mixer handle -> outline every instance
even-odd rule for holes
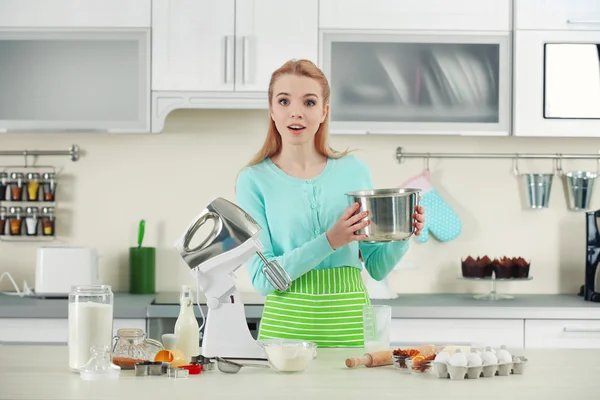
[[[183,244],[185,252],[194,252],[205,249],[208,244],[212,243],[216,238],[222,229],[223,224],[221,219],[219,215],[213,212],[207,211],[199,216],[199,218],[191,225],[189,229],[185,235],[185,239]],[[196,247],[192,249],[189,248],[189,245],[194,235],[201,226],[205,224],[209,220],[214,221],[214,225],[212,230],[208,236]]]

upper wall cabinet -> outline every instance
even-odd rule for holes
[[[434,0],[415,2],[406,0],[342,1],[331,0],[320,2],[321,65],[329,79],[332,88],[331,105],[331,132],[343,134],[354,133],[405,134],[510,135],[511,63],[510,1],[488,0],[453,2]]]
[[[0,0],[0,131],[55,132],[150,132],[150,2],[138,0],[89,0],[85,1],[65,0]]]
[[[336,29],[417,30],[453,31],[468,30],[493,31],[510,31],[512,26],[511,9],[512,0],[372,0],[368,1],[360,0],[321,0],[319,7],[319,28]]]
[[[51,28],[103,28],[150,27],[151,19],[151,0],[20,0],[0,0],[0,27],[9,28],[32,28],[36,27]]]
[[[152,81],[154,116],[153,132],[162,131],[165,117],[173,110],[179,108],[264,108],[268,107],[266,93],[272,72],[288,60],[304,58],[317,62],[318,52],[318,0],[153,0],[152,28],[153,32],[153,77]]]
[[[515,33],[514,102],[514,135],[527,136],[600,137],[600,2],[596,0],[520,0],[515,3],[515,19],[517,29]]]

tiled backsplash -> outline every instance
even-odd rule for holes
[[[35,266],[35,248],[42,245],[81,245],[99,248],[101,279],[115,290],[128,290],[127,248],[136,245],[136,228],[140,219],[146,219],[145,245],[157,247],[157,291],[177,291],[182,282],[193,282],[186,266],[175,251],[173,244],[190,222],[213,197],[220,196],[234,200],[234,186],[237,173],[261,145],[266,130],[268,114],[264,111],[213,111],[183,110],[172,113],[163,133],[154,135],[116,134],[1,134],[1,147],[8,149],[67,149],[73,144],[80,145],[82,156],[76,163],[59,157],[38,160],[41,165],[51,163],[64,168],[57,196],[62,208],[63,218],[57,221],[58,241],[47,243],[16,243],[0,242],[0,273],[9,271],[21,288],[24,279],[33,287]],[[531,281],[502,285],[499,290],[516,293],[575,293],[583,282],[585,251],[584,213],[567,211],[562,181],[555,180],[548,210],[523,209],[518,181],[512,173],[512,160],[434,159],[429,161],[433,186],[462,219],[462,234],[453,241],[442,243],[433,238],[423,244],[415,241],[401,266],[416,267],[392,271],[389,284],[398,292],[487,292],[488,284],[457,280],[460,270],[460,259],[468,255],[521,256],[531,261]],[[396,147],[401,146],[410,152],[483,152],[596,153],[600,147],[597,139],[574,139],[462,137],[380,135],[357,136],[334,136],[330,143],[337,149],[356,149],[355,154],[369,163],[376,187],[396,186],[408,178],[423,171],[424,163],[422,159],[410,159],[399,165],[395,157]],[[548,160],[519,162],[521,172],[552,172],[553,164]],[[563,161],[563,170],[582,169],[596,171],[596,161]],[[237,274],[241,291],[253,290],[244,267]],[[0,164],[19,163],[19,158],[0,158]],[[12,290],[6,278],[0,285],[2,290]],[[592,208],[600,208],[600,197],[592,200]]]

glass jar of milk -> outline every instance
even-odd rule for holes
[[[87,363],[92,356],[90,351],[91,347],[97,345],[101,346],[105,345],[111,348],[113,334],[113,305],[114,297],[110,285],[73,286],[69,296],[68,322],[69,328],[68,337],[69,369],[76,372]]]

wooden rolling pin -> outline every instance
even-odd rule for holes
[[[392,364],[392,359],[393,349],[388,351],[384,351],[369,353],[362,355],[364,356],[347,358],[345,363],[348,368],[354,368],[363,365],[369,368],[372,367],[383,366]]]

